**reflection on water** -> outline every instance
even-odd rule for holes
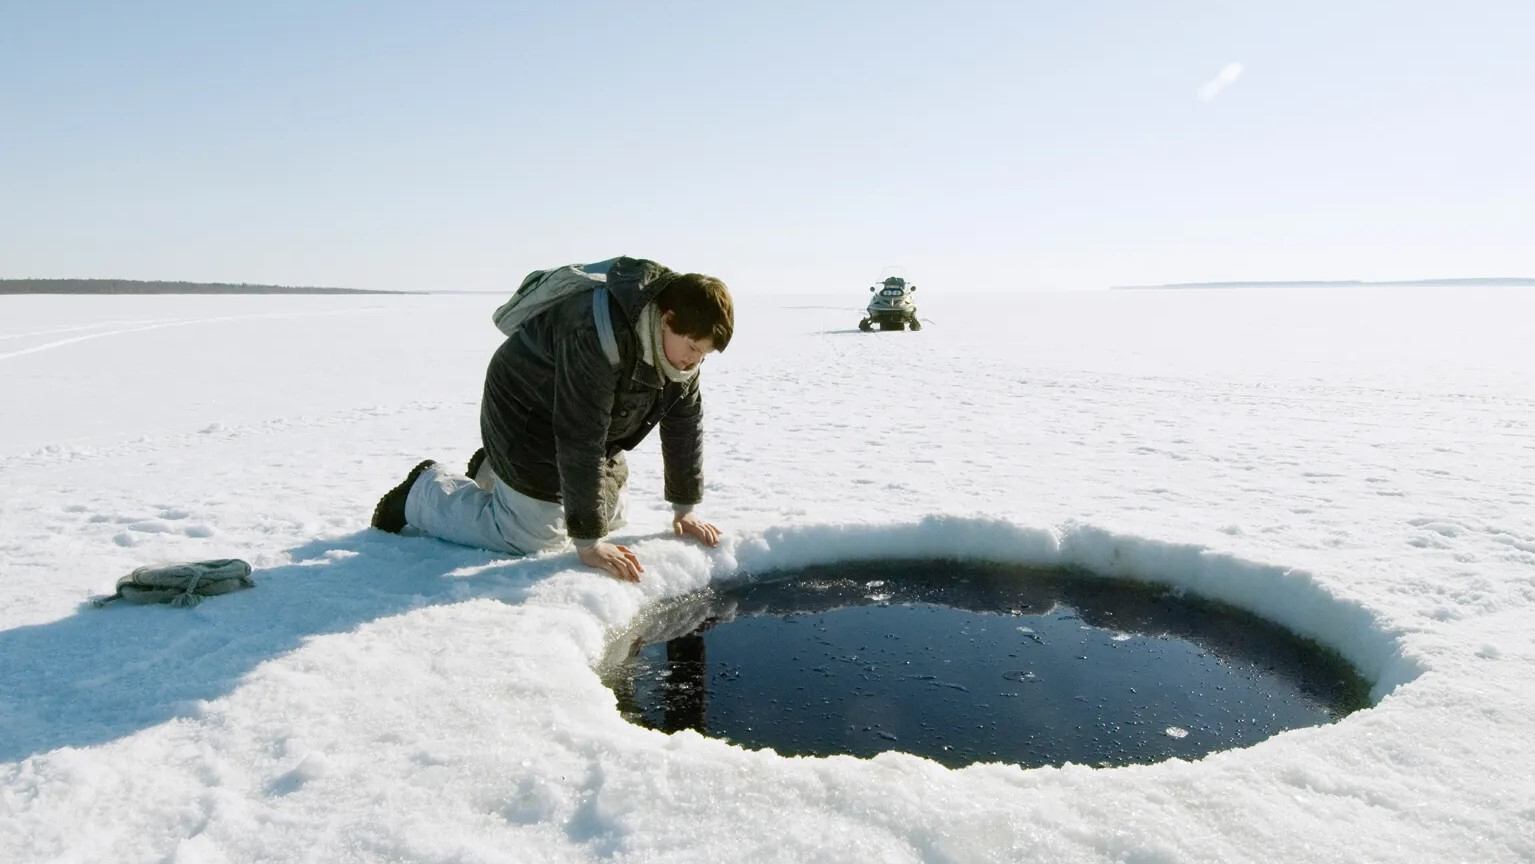
[[[685,729],[789,755],[874,754],[888,749],[916,753],[950,766],[1000,760],[1030,766],[1070,762],[1105,765],[1151,762],[1249,745],[1289,728],[1327,723],[1366,705],[1368,683],[1336,655],[1248,613],[1141,585],[979,562],[850,563],[816,568],[724,591],[704,592],[654,611],[617,642],[602,671],[626,719],[667,733]]]

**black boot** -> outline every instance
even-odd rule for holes
[[[386,493],[379,501],[373,513],[371,522],[372,527],[391,533],[400,533],[406,525],[405,509],[409,492],[421,473],[435,464],[434,460],[424,460],[409,471],[404,481]]]

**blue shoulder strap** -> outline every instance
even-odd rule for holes
[[[594,324],[603,349],[612,366],[617,369],[621,363],[616,337],[614,333],[608,299],[608,292],[605,287],[599,286],[591,292],[592,298]]]

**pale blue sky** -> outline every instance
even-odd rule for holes
[[[531,268],[627,253],[725,277],[738,292],[861,289],[890,264],[929,289],[1101,288],[1111,284],[1242,279],[1367,279],[1535,274],[1535,2],[838,2],[466,3],[198,2],[91,3],[0,0],[0,276],[157,278],[407,289],[504,289]],[[1228,84],[1208,99],[1199,93],[1226,68]]]

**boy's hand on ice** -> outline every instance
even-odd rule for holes
[[[674,532],[677,536],[690,536],[712,547],[717,545],[720,537],[720,530],[714,525],[697,518],[692,512],[674,518],[673,522]]]
[[[636,556],[628,547],[599,541],[594,545],[587,547],[578,547],[578,557],[584,564],[599,569],[620,580],[638,582],[643,569]]]

